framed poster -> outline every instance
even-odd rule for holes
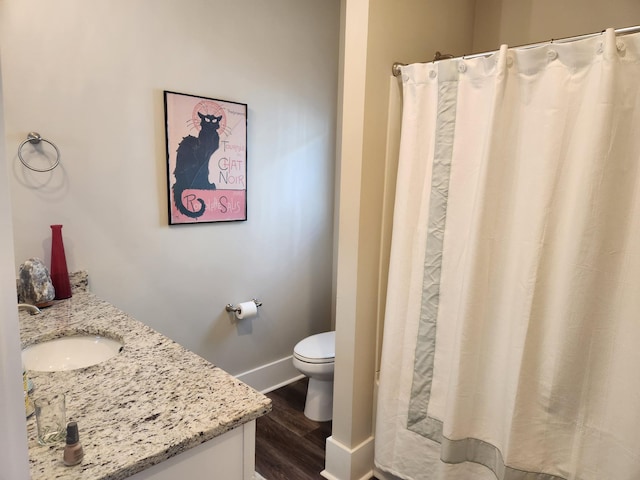
[[[166,140],[167,144],[167,165],[169,216],[169,225],[236,221],[247,220],[247,104],[196,96],[168,91],[164,91]]]

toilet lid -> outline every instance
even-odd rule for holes
[[[303,361],[310,363],[328,363],[334,361],[335,355],[335,332],[331,331],[310,336],[297,343],[294,348],[294,356]]]

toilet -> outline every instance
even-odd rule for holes
[[[310,336],[297,343],[294,348],[293,364],[296,369],[309,378],[304,414],[309,419],[320,422],[332,420],[334,367],[335,363],[335,332],[331,331]]]

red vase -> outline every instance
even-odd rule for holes
[[[61,230],[63,225],[51,225],[52,233],[51,267],[50,272],[52,281],[55,291],[55,299],[66,299],[71,297],[71,289],[64,247]]]

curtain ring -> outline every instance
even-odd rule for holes
[[[42,138],[40,134],[36,132],[30,132],[27,137],[27,139],[20,144],[18,148],[18,156],[23,165],[33,171],[40,172],[47,172],[52,170],[57,167],[60,161],[60,152],[57,146],[52,142],[44,138]],[[27,163],[24,159],[22,155],[22,149],[26,143],[30,143],[35,145],[41,142],[41,141],[46,142],[54,148],[56,152],[56,159],[53,165],[45,169],[39,169],[32,166]]]

